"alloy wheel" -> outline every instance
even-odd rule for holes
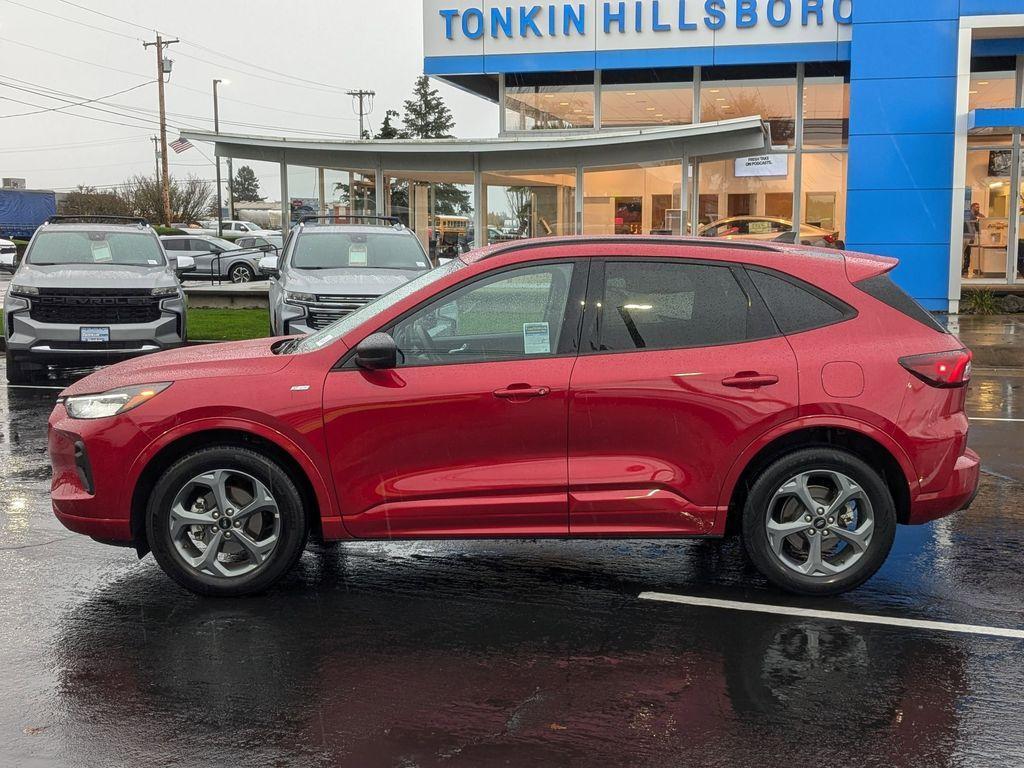
[[[845,474],[831,470],[810,470],[790,478],[774,494],[767,510],[766,532],[770,549],[776,559],[788,569],[803,576],[830,577],[846,572],[865,556],[869,549],[874,531],[874,514],[870,500],[861,485]]]
[[[231,274],[230,275],[232,283],[241,284],[251,282],[252,276],[248,268],[243,266],[238,266],[231,270]]]
[[[199,573],[220,578],[234,578],[251,573],[267,562],[276,548],[281,537],[281,514],[274,496],[264,484],[249,474],[231,469],[216,469],[196,476],[183,485],[174,498],[169,517],[170,534],[175,551],[186,565]]]

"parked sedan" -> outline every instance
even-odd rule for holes
[[[979,485],[980,458],[967,447],[966,389],[972,353],[889,279],[896,260],[756,243],[728,244],[713,250],[682,238],[571,238],[491,246],[421,273],[381,298],[308,335],[189,348],[124,363],[83,379],[63,392],[49,420],[53,508],[59,520],[73,531],[152,553],[167,574],[196,593],[227,596],[254,593],[278,582],[298,561],[310,536],[325,540],[531,538],[721,538],[738,530],[752,562],[770,582],[793,592],[821,596],[856,588],[874,574],[889,555],[898,524],[924,524],[969,506]],[[379,253],[363,231],[306,228],[307,251],[288,254],[315,268],[405,258],[401,232],[386,234]]]
[[[246,249],[235,243],[215,237],[202,235],[176,235],[161,237],[168,256],[173,259],[180,255],[189,255],[195,260],[196,268],[189,277],[202,278],[219,278],[229,280],[233,283],[247,283],[259,278],[261,273],[258,267],[258,260],[264,253],[255,249]]]
[[[719,220],[703,226],[698,231],[699,236],[716,238],[789,242],[796,243],[792,221],[783,218],[760,216],[739,216]],[[830,247],[840,247],[839,233],[805,223],[800,226],[800,244]]]

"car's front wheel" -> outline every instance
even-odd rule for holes
[[[147,516],[147,538],[160,568],[180,584],[195,593],[217,596],[241,596],[266,590],[296,564],[304,549],[308,534],[308,523],[299,491],[289,475],[271,458],[251,449],[232,446],[220,446],[203,449],[184,456],[164,472],[152,491]]]
[[[895,535],[896,515],[891,493],[879,474],[861,459],[843,451],[829,448],[808,448],[788,455],[776,461],[757,477],[750,489],[743,514],[743,538],[748,555],[763,575],[776,585],[791,592],[808,595],[831,595],[841,593],[861,585],[879,569],[888,555]]]

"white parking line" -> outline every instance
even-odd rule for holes
[[[971,421],[991,422],[1020,423],[1024,422],[1024,419],[1006,418],[971,417],[970,418]]]
[[[644,592],[639,595],[639,599],[674,603],[698,607],[714,608],[797,617],[931,630],[954,633],[1002,637],[1016,639],[1024,639],[1024,630],[981,626],[853,613],[828,611],[696,597],[653,592]]]
[[[9,384],[6,386],[10,389],[22,389],[45,390],[56,390],[61,391],[67,387],[57,386],[29,385],[21,385]]]

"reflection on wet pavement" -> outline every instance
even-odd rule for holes
[[[837,600],[794,599],[768,587],[745,561],[737,541],[356,543],[328,553],[309,552],[281,587],[255,599],[224,601],[200,599],[174,587],[151,561],[65,532],[48,511],[45,423],[55,392],[0,389],[0,719],[0,764],[6,765],[471,766],[512,765],[844,765],[915,766],[1020,765],[1024,757],[1017,721],[1024,678],[1019,641],[728,612],[638,601],[644,590],[1007,627],[1024,626],[1021,484],[989,463],[994,452],[1003,466],[1024,461],[1013,423],[972,424],[972,444],[982,444],[987,473],[976,505],[968,512],[927,527],[901,529],[890,561],[866,587]],[[971,395],[971,413],[1021,415],[1015,399],[1024,378],[978,377]]]

